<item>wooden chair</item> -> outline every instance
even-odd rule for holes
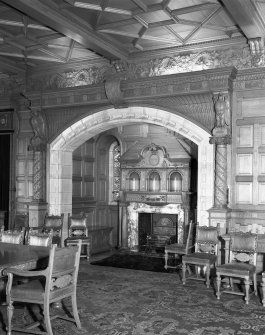
[[[192,235],[194,225],[192,221],[191,220],[188,226],[188,233],[186,238],[186,242],[185,244],[173,243],[165,246],[165,263],[164,267],[165,269],[172,268],[178,269],[182,266],[178,265],[168,265],[168,262],[169,254],[173,254],[175,259],[180,257],[180,256],[189,254],[194,246],[192,242],[193,238],[193,233]]]
[[[56,245],[61,247],[63,246],[62,239],[63,222],[64,218],[64,214],[58,215],[48,215],[48,213],[47,212],[44,218],[44,223],[42,227],[42,232],[45,233],[52,231],[53,233],[52,244],[58,244]]]
[[[25,229],[23,226],[21,229],[15,230],[17,229],[11,230],[2,230],[0,234],[0,241],[4,243],[21,244],[25,243],[24,242],[25,234]]]
[[[210,272],[213,267],[215,267],[217,261],[219,245],[219,223],[216,227],[201,226],[197,225],[196,233],[195,246],[195,252],[187,255],[183,255],[182,260],[182,281],[184,286],[186,283],[186,279],[191,279],[200,280],[205,281],[206,276],[206,285],[208,289],[210,286]],[[191,274],[186,278],[186,274],[187,266],[190,267],[190,265],[195,266],[196,275]]]
[[[26,239],[26,244],[31,245],[40,246],[51,247],[52,243],[53,235],[53,231],[52,229],[48,231],[48,233],[36,231],[30,228]]]
[[[29,217],[28,213],[19,213],[17,212],[14,216],[12,225],[12,229],[20,229],[25,228],[25,230],[26,232],[29,227]]]
[[[55,318],[60,318],[69,321],[75,322],[78,329],[82,329],[78,313],[76,299],[76,290],[81,248],[81,241],[77,246],[66,248],[58,248],[54,244],[50,250],[48,268],[41,270],[30,271],[8,268],[5,273],[8,275],[7,290],[7,317],[8,321],[7,328],[7,334],[10,335],[12,331],[16,331],[23,332],[27,334],[44,334],[53,335],[51,320]],[[41,320],[24,328],[12,327],[12,319],[14,307],[12,302],[17,302],[37,304],[43,305],[44,313],[44,318]],[[50,317],[50,304],[67,297],[71,297],[73,313],[73,318],[62,314],[56,315]],[[13,284],[13,275],[32,279],[32,281],[17,285]],[[44,326],[46,333],[34,328],[40,325]]]
[[[81,240],[82,246],[85,249],[83,253],[82,251],[80,257],[83,257],[89,260],[90,256],[91,241],[91,237],[89,235],[88,237],[87,218],[86,216],[83,212],[81,215],[76,215],[72,216],[68,213],[68,238],[65,239],[65,245],[67,246],[71,245],[75,245],[77,244],[79,240]]]
[[[245,300],[247,305],[249,302],[249,293],[251,282],[254,286],[254,292],[257,296],[257,276],[256,272],[257,252],[256,248],[257,244],[257,234],[238,232],[235,233],[231,233],[230,237],[229,258],[228,263],[223,264],[216,267],[217,280],[217,299],[219,300],[222,293],[226,293],[236,295],[240,295],[245,296]],[[243,279],[246,292],[240,291],[234,291],[234,277],[238,282],[240,285]],[[222,277],[228,277],[230,282],[229,289],[221,289],[221,285]]]
[[[24,241],[21,243],[25,243],[25,238],[28,232],[29,228],[29,214],[26,212],[22,212],[20,213],[18,212],[14,215],[12,225],[12,230],[20,231],[23,227],[25,231],[24,237]]]

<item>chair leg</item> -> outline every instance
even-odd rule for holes
[[[234,282],[232,277],[229,278],[229,283],[232,291],[234,291]]]
[[[265,306],[265,277],[262,277],[262,284],[261,282],[262,290],[262,299],[263,297],[262,302],[264,308]]]
[[[90,245],[87,244],[86,247],[86,258],[88,262],[90,258]]]
[[[248,277],[247,278],[246,277],[244,281],[245,285],[245,293],[246,291],[245,298],[246,304],[250,303],[249,302],[249,297],[250,281]]]
[[[47,335],[53,335],[52,326],[51,328],[50,313],[50,307],[49,303],[45,303],[44,306],[44,321],[47,333],[49,334]]]
[[[220,273],[217,272],[216,285],[217,283],[217,290],[216,295],[218,300],[220,300],[221,292],[220,293],[221,285],[221,277]]]
[[[167,269],[168,256],[168,252],[166,250],[165,253],[165,257],[164,255],[165,263],[164,268]]]
[[[258,274],[254,273],[253,278],[254,289],[254,293],[257,297],[258,294],[257,291],[257,275]]]
[[[186,263],[184,262],[182,262],[182,282],[184,286],[186,283]]]
[[[11,335],[11,327],[12,319],[14,311],[13,302],[10,300],[8,304],[7,311],[7,316],[8,320],[7,327],[7,334],[10,335]]]
[[[72,300],[72,305],[73,313],[77,328],[80,329],[82,328],[79,316],[77,307],[76,294],[73,294],[71,298]]]
[[[206,273],[205,271],[206,277],[206,287],[209,288],[210,286],[210,268],[208,265],[206,268]]]

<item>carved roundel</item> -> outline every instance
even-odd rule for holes
[[[156,154],[151,154],[149,158],[149,161],[150,165],[155,166],[157,166],[159,162],[159,156]]]

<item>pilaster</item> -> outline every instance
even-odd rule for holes
[[[221,231],[219,232],[222,234],[226,233],[228,230],[230,219],[230,213],[231,211],[227,206],[228,199],[227,194],[227,147],[231,142],[231,129],[230,125],[231,115],[229,99],[229,93],[219,93],[218,95],[213,97],[215,102],[214,106],[215,108],[215,126],[212,132],[213,136],[210,140],[210,143],[215,145],[215,165],[214,188],[214,203],[212,208],[208,210],[209,214],[209,221],[210,225],[216,226],[219,222]]]

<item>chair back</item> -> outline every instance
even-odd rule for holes
[[[257,260],[257,234],[249,233],[251,232],[246,233],[240,232],[230,233],[230,236],[229,261],[231,263],[243,263],[242,262],[254,265],[256,266]]]
[[[189,223],[188,232],[186,240],[185,249],[185,254],[188,254],[190,249],[192,248],[194,240],[193,231],[194,225],[193,221],[190,221]]]
[[[218,251],[219,237],[219,225],[218,223],[216,227],[210,226],[201,226],[197,225],[196,234],[195,246],[195,250],[196,252],[200,252],[209,253],[217,255]]]
[[[72,215],[68,214],[68,236],[71,237],[79,237],[77,236],[83,237],[87,237],[88,235],[87,221],[87,217],[83,212],[81,215],[77,215],[71,216]]]
[[[17,213],[14,215],[12,228],[18,230],[18,229],[22,229],[24,227],[26,231],[29,227],[29,217],[28,213]]]
[[[21,244],[25,243],[24,242],[25,232],[25,227],[22,228],[17,230],[16,229],[12,230],[9,230],[1,231],[0,236],[0,241],[4,243]]]
[[[44,233],[49,233],[47,232],[52,231],[53,233],[52,242],[53,244],[57,244],[58,246],[62,246],[62,236],[63,224],[64,216],[63,212],[61,215],[48,215],[48,213],[46,213],[44,219],[44,223],[42,229]]]
[[[69,295],[69,293],[76,289],[78,273],[80,260],[81,246],[81,242],[80,240],[76,246],[72,246],[61,248],[57,248],[53,245],[51,249],[47,271],[45,291],[48,299],[50,294],[54,295],[57,297],[61,297]]]
[[[26,244],[33,246],[38,246],[51,247],[52,243],[53,234],[53,230],[52,229],[47,233],[42,233],[38,231],[32,230],[34,229],[29,229],[26,240]]]

